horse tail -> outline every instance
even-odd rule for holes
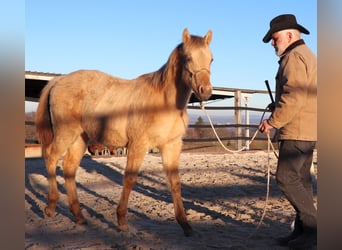
[[[44,149],[52,143],[54,137],[53,130],[53,126],[52,119],[50,111],[50,99],[51,91],[56,82],[54,78],[43,88],[39,101],[39,102],[36,113],[36,130],[38,139],[42,146],[43,151],[44,153]]]

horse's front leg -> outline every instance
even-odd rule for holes
[[[161,149],[163,164],[164,169],[167,175],[168,180],[172,194],[173,201],[175,214],[176,219],[182,228],[184,232],[185,236],[192,236],[193,231],[187,220],[183,204],[181,192],[181,185],[178,168],[179,164],[179,159],[182,146],[181,140],[178,141],[171,144],[164,145]]]
[[[127,163],[123,179],[123,188],[121,196],[117,210],[117,219],[119,231],[120,230],[125,232],[128,231],[128,227],[126,218],[128,202],[129,196],[136,182],[137,178],[138,171],[143,160],[146,152],[146,148],[136,147],[129,147],[128,150]]]

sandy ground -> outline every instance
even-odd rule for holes
[[[128,213],[127,217],[130,229],[129,233],[117,232],[116,209],[122,188],[122,179],[126,157],[98,158],[83,157],[77,176],[79,197],[84,215],[88,222],[87,226],[76,225],[67,204],[62,168],[57,168],[59,188],[61,195],[55,215],[51,218],[45,218],[43,210],[47,203],[47,183],[44,162],[42,158],[26,159],[25,186],[25,226],[26,232],[25,249],[197,249],[288,249],[276,246],[274,239],[289,233],[294,211],[277,186],[274,175],[277,157],[262,151],[234,154],[216,154],[182,153],[180,161],[180,172],[184,204],[188,219],[195,232],[193,237],[185,237],[182,230],[175,220],[171,195],[168,188],[159,155],[147,154],[141,168],[137,183],[130,197]],[[268,156],[270,160],[271,171],[269,199],[265,216],[259,228],[257,227],[264,210],[267,185]],[[317,174],[317,156],[315,152],[314,164]]]

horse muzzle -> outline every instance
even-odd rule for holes
[[[202,101],[207,101],[210,97],[212,94],[212,86],[210,85],[206,85],[202,86],[202,85],[198,87],[197,92],[196,94],[199,100]]]

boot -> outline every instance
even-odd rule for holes
[[[288,242],[288,246],[292,249],[302,249],[309,248],[313,247],[317,245],[317,230],[315,229],[310,229],[304,228],[304,230],[302,234],[296,238]]]
[[[288,246],[289,241],[291,241],[295,239],[300,236],[303,232],[302,223],[299,218],[299,215],[296,215],[294,226],[294,230],[288,235],[284,237],[277,238],[276,240],[278,244],[278,245],[283,246]]]
[[[302,233],[301,231],[297,230],[298,231],[294,231],[290,234],[284,237],[280,237],[276,239],[277,242],[279,246],[288,246],[289,242],[294,240],[299,237]]]

